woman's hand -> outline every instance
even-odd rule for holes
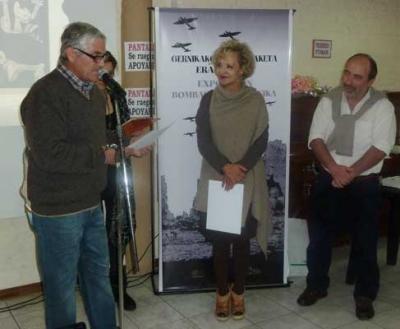
[[[226,176],[224,176],[222,180],[222,187],[227,191],[231,190],[234,186],[235,184]]]
[[[238,164],[226,164],[222,169],[222,170],[224,174],[223,181],[223,185],[225,189],[225,190],[229,190],[233,188],[233,186],[243,180],[246,176],[247,170],[248,169],[243,166]]]

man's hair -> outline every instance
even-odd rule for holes
[[[249,77],[253,74],[255,67],[255,59],[254,55],[249,46],[245,43],[240,42],[236,40],[227,40],[222,43],[214,52],[212,56],[212,63],[215,69],[219,59],[229,52],[234,52],[238,54],[240,67],[243,71],[243,80]]]
[[[377,64],[375,60],[369,55],[365,53],[358,53],[353,55],[346,61],[348,62],[353,59],[358,57],[362,57],[368,60],[370,65],[370,70],[368,75],[368,79],[371,80],[375,79],[377,75],[378,71]]]
[[[105,35],[98,29],[90,24],[82,22],[75,22],[68,25],[65,29],[61,37],[61,46],[60,50],[59,63],[63,64],[67,62],[68,60],[66,55],[66,51],[68,47],[83,49],[81,50],[86,50],[89,43],[91,41],[98,38],[106,40]]]

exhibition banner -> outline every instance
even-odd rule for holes
[[[234,39],[247,43],[254,52],[256,63],[255,73],[245,82],[261,92],[265,100],[269,116],[269,139],[267,148],[264,156],[273,226],[272,234],[269,238],[267,258],[261,251],[255,239],[251,240],[250,266],[247,281],[248,286],[279,286],[287,283],[287,271],[285,233],[285,221],[287,217],[288,151],[290,132],[290,102],[292,10],[177,9],[155,8],[155,109],[159,127],[175,124],[159,138],[157,149],[156,176],[158,207],[155,211],[159,219],[159,292],[171,291],[209,289],[215,286],[212,262],[212,247],[200,232],[198,213],[192,208],[200,172],[201,158],[197,147],[195,117],[202,95],[217,86],[217,80],[213,72],[211,57],[214,50],[225,40]]]

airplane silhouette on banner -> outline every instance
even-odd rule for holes
[[[198,19],[197,17],[187,18],[189,17],[180,17],[177,21],[172,24],[181,25],[185,24],[188,28],[189,30],[193,30],[197,28],[189,24]]]
[[[242,32],[236,31],[238,32],[225,31],[224,33],[219,35],[219,37],[229,37],[233,40],[235,40],[237,39],[233,37],[236,36],[240,34]]]
[[[190,52],[191,50],[186,47],[188,47],[193,44],[191,43],[185,43],[177,42],[173,45],[171,46],[174,48],[181,48],[185,51],[183,52]]]

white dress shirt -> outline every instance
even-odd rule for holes
[[[394,144],[396,133],[396,119],[393,104],[385,98],[378,101],[359,118],[355,123],[354,143],[352,156],[346,156],[337,154],[335,150],[330,151],[333,158],[339,165],[351,166],[364,155],[369,148],[373,146],[388,155],[392,149]],[[332,102],[328,97],[323,97],[320,101],[314,113],[308,141],[308,148],[313,140],[319,138],[326,142],[333,130],[335,125],[332,116]],[[352,112],[344,94],[342,98],[341,109],[341,114],[354,114],[358,112],[362,106],[370,96],[369,90],[361,101],[355,107]],[[377,164],[362,173],[361,175],[367,175],[373,173],[379,173],[382,167],[383,160]]]

